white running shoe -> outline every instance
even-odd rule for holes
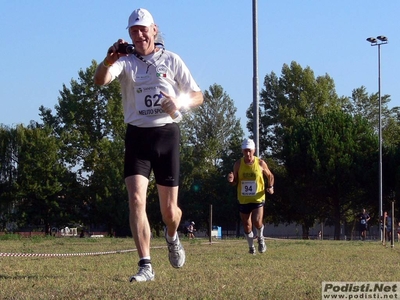
[[[259,237],[258,240],[258,250],[261,254],[262,253],[266,252],[267,248],[264,238],[265,237]]]
[[[139,267],[139,270],[137,274],[130,277],[130,282],[137,281],[135,282],[153,281],[155,277],[155,274],[151,267],[152,266],[146,265]]]
[[[249,253],[253,255],[256,255],[256,251],[254,246],[250,247],[249,248]]]
[[[181,243],[180,242],[178,235],[176,239],[173,243],[168,242],[167,238],[167,230],[165,230],[165,236],[167,243],[169,254],[169,260],[171,265],[175,268],[180,268],[184,265],[186,256],[185,255],[185,251]]]

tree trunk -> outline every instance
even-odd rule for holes
[[[302,227],[302,238],[305,239],[309,239],[309,226],[303,224]]]

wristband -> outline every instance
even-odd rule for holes
[[[273,186],[269,186],[268,189],[273,189],[275,187]]]
[[[112,63],[110,63],[106,60],[108,59],[106,57],[103,61],[103,65],[107,68],[111,67],[112,65]]]

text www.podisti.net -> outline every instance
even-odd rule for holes
[[[322,299],[400,299],[400,282],[322,282]]]

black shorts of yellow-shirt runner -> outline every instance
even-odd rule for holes
[[[252,203],[242,204],[238,203],[238,208],[240,213],[246,214],[250,214],[252,211],[256,209],[264,206],[265,205],[265,201],[261,202],[263,203]]]
[[[141,175],[149,179],[152,169],[157,184],[164,186],[174,187],[179,185],[179,180],[180,160],[179,156],[180,148],[180,130],[178,124],[173,123],[162,126],[145,128],[134,126],[128,124],[125,139],[125,151],[124,178],[134,175]]]

